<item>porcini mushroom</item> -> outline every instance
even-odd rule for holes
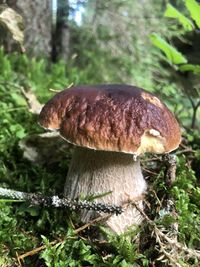
[[[169,152],[177,148],[181,140],[180,129],[178,124],[174,116],[164,104],[154,95],[142,89],[132,86],[123,84],[119,85],[74,86],[55,95],[43,108],[40,114],[39,119],[40,124],[45,128],[50,129],[57,129],[62,137],[75,146],[73,157],[71,163],[67,177],[64,192],[65,196],[74,199],[81,196],[100,195],[110,192],[95,201],[111,204],[122,205],[130,200],[139,200],[138,205],[142,208],[142,201],[141,197],[145,192],[147,187],[141,171],[139,156],[145,152],[156,153],[164,153]],[[125,231],[129,226],[140,224],[142,218],[137,209],[129,205],[121,215],[113,215],[105,222],[111,229],[118,234]],[[85,222],[97,216],[98,211],[85,211],[81,213],[81,219]]]

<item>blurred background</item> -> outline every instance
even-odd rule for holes
[[[16,14],[16,18],[12,17],[12,24],[7,18],[7,23],[2,24],[0,39],[6,53],[16,51],[23,52],[29,62],[25,62],[24,55],[21,60],[30,67],[20,72],[21,78],[28,76],[26,72],[30,69],[29,77],[34,67],[38,69],[31,82],[38,81],[31,87],[38,87],[37,83],[44,79],[42,96],[51,87],[61,89],[71,84],[98,83],[129,83],[157,92],[171,105],[176,113],[188,125],[196,126],[196,96],[200,94],[196,92],[200,80],[193,74],[199,72],[198,66],[200,58],[199,46],[200,40],[198,24],[191,12],[191,7],[186,7],[183,0],[172,1],[173,7],[167,0],[149,0],[145,1],[127,0],[122,1],[118,0],[111,1],[105,0],[83,0],[77,1],[73,0],[33,1],[29,2],[17,0],[1,1],[2,8],[9,7],[16,11],[18,15],[22,15],[22,20]],[[57,74],[57,81],[44,78],[44,72]],[[20,40],[15,38],[12,32],[18,29],[18,35],[23,35]],[[183,64],[191,66],[182,67]],[[192,123],[188,117],[192,118]],[[41,74],[41,77],[36,76]]]

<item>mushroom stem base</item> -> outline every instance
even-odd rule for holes
[[[76,147],[73,156],[66,181],[64,192],[65,196],[72,199],[93,196],[98,196],[103,195],[102,197],[98,197],[94,200],[98,202],[119,205],[124,205],[132,200],[134,201],[142,197],[146,190],[146,183],[142,174],[139,159],[133,162],[133,155],[123,153],[115,152],[98,151],[85,148]],[[128,205],[125,210],[121,215],[112,215],[106,222],[110,229],[119,234],[124,232],[129,227],[133,225],[138,225],[142,222],[142,217],[138,210],[132,205]],[[85,210],[81,212],[81,219],[84,223],[100,215],[97,211],[89,211]],[[141,209],[143,208],[142,199],[136,203]]]

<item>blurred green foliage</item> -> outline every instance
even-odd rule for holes
[[[181,12],[176,8],[170,4],[168,4],[164,15],[168,18],[173,19],[179,30],[173,26],[170,39],[168,35],[164,38],[154,32],[150,37],[153,45],[160,49],[163,53],[161,57],[162,61],[167,62],[171,67],[167,66],[168,70],[167,76],[171,81],[175,82],[177,90],[183,95],[182,102],[188,109],[186,113],[187,117],[191,117],[191,122],[184,120],[183,125],[188,127],[189,122],[192,129],[196,128],[199,124],[200,110],[199,112],[200,104],[200,88],[199,84],[200,80],[200,60],[197,58],[200,57],[199,48],[194,44],[199,42],[200,20],[199,14],[200,10],[200,6],[198,2],[194,0],[185,0],[184,3],[186,8],[185,12]],[[190,46],[189,54],[185,47]],[[177,49],[176,45],[177,40],[179,44]],[[187,110],[182,107],[181,111]],[[184,54],[181,50],[185,51],[185,56]],[[162,77],[166,75],[161,75]]]

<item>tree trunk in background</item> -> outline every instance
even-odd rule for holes
[[[69,1],[67,0],[57,0],[57,6],[56,23],[53,36],[53,54],[52,52],[53,61],[56,61],[57,59],[61,59],[65,61],[69,58],[70,48],[69,50],[70,34],[68,21],[69,13]]]
[[[30,0],[32,1],[24,0],[7,0],[7,4],[12,8],[16,10],[24,18],[25,32],[25,40],[24,45],[26,50],[29,55],[34,56],[40,56],[51,57],[52,47],[51,48],[52,30],[52,0]]]

